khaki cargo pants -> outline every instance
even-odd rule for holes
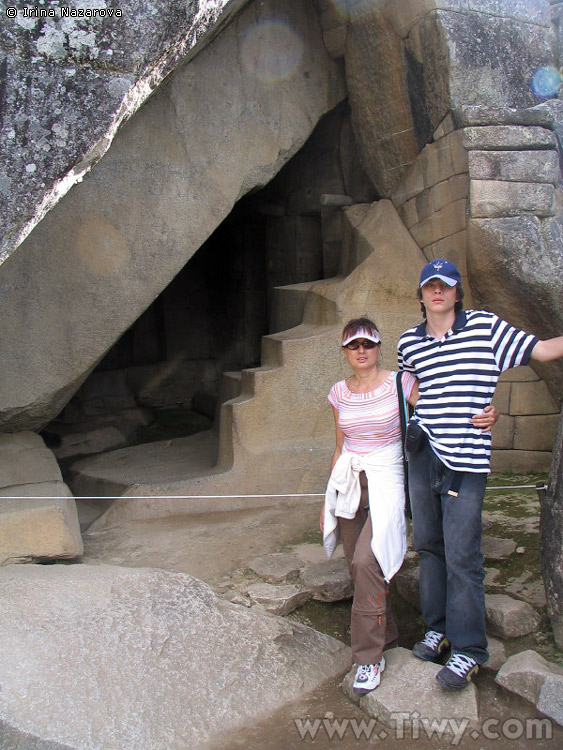
[[[371,549],[372,524],[369,512],[367,477],[363,471],[359,475],[362,492],[358,511],[353,519],[338,518],[341,539],[345,555],[354,584],[354,594],[351,618],[351,644],[355,664],[378,664],[384,650],[397,645],[398,639],[398,631],[389,600],[389,589],[379,565]]]

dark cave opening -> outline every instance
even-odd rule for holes
[[[321,195],[348,195],[353,202],[371,201],[377,197],[359,165],[351,128],[349,107],[345,101],[322,119],[302,148],[264,188],[239,199],[232,211],[159,296],[112,347],[64,409],[43,433],[63,465],[74,458],[135,444],[183,436],[213,427],[223,373],[234,376],[229,397],[236,394],[236,376],[244,368],[260,366],[262,336],[277,330],[288,320],[276,307],[275,288],[333,276],[338,271],[338,211],[322,212]]]

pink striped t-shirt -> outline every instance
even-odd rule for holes
[[[347,387],[345,379],[333,385],[328,396],[329,403],[337,409],[339,426],[344,434],[344,449],[349,452],[364,455],[379,447],[392,444],[400,440],[401,434],[397,392],[394,372],[392,372],[380,386],[374,390],[366,393],[354,393]],[[410,396],[416,379],[411,373],[403,372],[403,388],[406,398]]]

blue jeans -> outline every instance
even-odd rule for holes
[[[488,659],[485,617],[483,555],[481,549],[482,525],[482,506],[487,478],[486,474],[465,472],[457,498],[447,494],[455,473],[444,465],[434,452],[426,438],[419,452],[408,454],[409,488],[412,507],[414,547],[420,557],[420,596],[422,612],[427,628],[446,634],[454,651],[468,655],[481,665]]]

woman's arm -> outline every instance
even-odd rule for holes
[[[331,474],[336,462],[341,455],[344,441],[344,434],[339,426],[338,415],[338,411],[333,405],[332,407],[335,425],[335,431],[336,445],[333,454],[330,467],[330,472]],[[321,532],[324,530],[324,502],[320,510],[319,524]]]
[[[335,434],[336,444],[334,452],[332,458],[330,468],[330,472],[331,474],[336,462],[341,455],[344,441],[344,434],[339,425],[339,419],[338,410],[332,405],[333,414],[335,425]]]

